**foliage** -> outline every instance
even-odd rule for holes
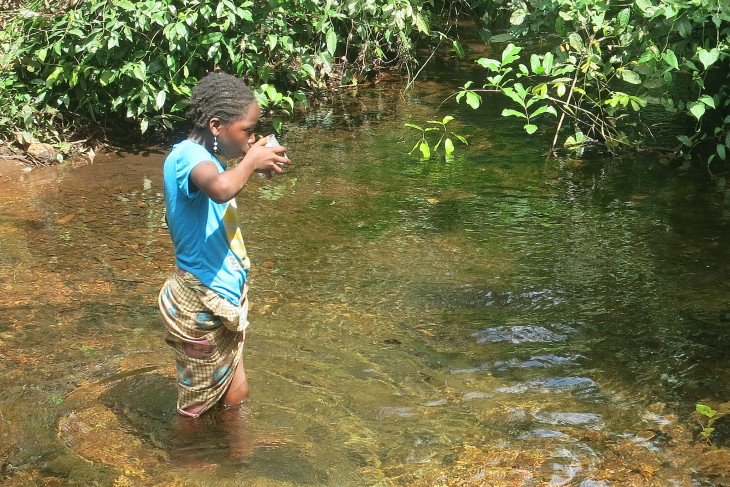
[[[500,59],[482,58],[477,62],[489,72],[481,88],[473,88],[471,83],[465,84],[457,96],[475,109],[482,104],[481,92],[498,92],[508,97],[518,108],[504,110],[501,115],[523,119],[527,134],[537,132],[539,120],[555,120],[552,148],[554,152],[560,137],[568,149],[580,149],[595,142],[615,152],[625,147],[640,148],[652,144],[654,122],[673,118],[677,120],[679,142],[667,148],[677,157],[702,149],[709,153],[708,164],[716,158],[727,160],[730,149],[730,48],[730,4],[722,0],[635,0],[629,3],[615,3],[598,0],[509,0],[502,8],[508,10],[510,27],[504,38],[521,39],[528,35],[556,36],[555,47],[547,52],[522,56],[523,47],[510,43],[502,51]],[[492,18],[500,2],[481,2]]]
[[[306,103],[306,93],[326,87],[329,82],[357,83],[358,78],[384,67],[413,61],[413,39],[429,34],[431,0],[354,0],[346,2],[303,0],[271,0],[264,2],[222,0],[213,4],[196,0],[145,0],[140,2],[91,0],[70,3],[71,7],[45,11],[39,6],[0,13],[0,111],[0,137],[7,141],[19,132],[44,141],[61,142],[84,126],[94,128],[134,124],[142,133],[152,129],[169,130],[180,117],[185,101],[197,79],[215,68],[241,76],[258,89],[257,94],[262,105],[289,113],[297,102]]]
[[[714,423],[730,411],[730,403],[721,404],[717,410],[707,405],[698,403],[695,408],[698,420],[702,428],[700,435],[703,439],[711,443],[710,437],[715,430]]]
[[[450,158],[455,149],[453,139],[457,139],[464,144],[468,145],[467,139],[463,136],[447,129],[447,124],[455,118],[447,115],[441,121],[435,120],[429,120],[427,123],[434,125],[430,127],[424,127],[411,123],[406,123],[405,126],[411,128],[421,131],[421,139],[414,145],[409,154],[412,154],[417,148],[421,153],[423,159],[428,160],[431,156],[431,148],[426,137],[429,132],[439,132],[440,136],[438,140],[433,146],[433,151],[438,151],[443,141],[444,150],[447,158]]]

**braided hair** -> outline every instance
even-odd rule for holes
[[[257,102],[252,92],[240,78],[221,72],[211,72],[200,80],[193,89],[191,98],[188,103],[188,108],[186,114],[187,118],[193,123],[196,129],[206,129],[211,118],[215,117],[219,118],[222,124],[228,124],[243,116],[250,105]]]

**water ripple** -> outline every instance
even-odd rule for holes
[[[565,356],[560,356],[549,354],[544,355],[532,356],[526,360],[521,360],[514,358],[502,361],[495,361],[493,365],[495,369],[502,371],[512,369],[535,368],[545,368],[557,366],[576,365],[579,360],[585,358],[579,354],[572,354]],[[452,373],[456,373],[454,370]]]
[[[552,331],[546,327],[535,325],[519,325],[515,326],[500,326],[478,331],[470,334],[477,339],[477,343],[482,344],[488,342],[494,343],[505,342],[516,344],[525,343],[535,343],[558,342],[563,341],[568,337],[565,334]]]
[[[538,392],[542,393],[565,392],[573,392],[583,397],[592,395],[596,393],[598,389],[596,382],[591,379],[582,377],[550,377],[533,379],[511,386],[499,387],[496,392],[507,393],[513,393]]]
[[[555,439],[553,438],[566,438],[569,436],[562,432],[557,431],[548,429],[541,428],[537,428],[521,434],[518,438],[520,439],[539,438]]]
[[[391,417],[397,417],[406,418],[413,417],[415,414],[411,407],[383,407],[378,409],[376,417],[379,420],[385,419]]]
[[[454,293],[443,293],[439,294],[446,304],[452,307],[457,306],[465,306],[488,307],[495,306],[528,311],[533,310],[546,310],[563,304],[568,301],[565,296],[565,292],[561,290],[543,289],[533,291],[515,292],[504,292],[486,291],[482,289],[463,288]]]
[[[543,423],[555,425],[578,426],[584,426],[589,429],[604,429],[605,425],[601,416],[597,414],[589,413],[561,412],[537,412],[533,414],[534,419]]]
[[[456,375],[459,374],[470,374],[483,372],[489,369],[488,364],[482,364],[482,365],[474,367],[458,369],[453,369],[449,372]]]

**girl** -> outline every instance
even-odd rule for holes
[[[248,384],[242,361],[248,306],[246,279],[250,264],[241,234],[235,197],[244,187],[254,172],[281,173],[281,165],[291,164],[284,147],[265,147],[267,137],[255,142],[254,131],[260,116],[260,110],[252,92],[239,78],[222,73],[210,73],[194,87],[187,114],[194,127],[186,140],[174,146],[164,163],[164,188],[167,220],[175,254],[176,270],[162,287],[158,303],[167,331],[164,339],[175,351],[178,379],[178,412],[183,415],[197,417],[220,401],[226,407],[240,404],[248,398]],[[243,158],[236,166],[227,170],[217,153],[228,159]]]

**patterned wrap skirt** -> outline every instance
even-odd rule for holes
[[[166,328],[165,341],[175,350],[178,395],[177,410],[182,415],[196,417],[208,410],[218,402],[228,389],[235,370],[242,358],[248,309],[247,285],[244,290],[240,306],[236,306],[204,285],[192,273],[178,270],[164,283],[159,295],[158,304]]]

